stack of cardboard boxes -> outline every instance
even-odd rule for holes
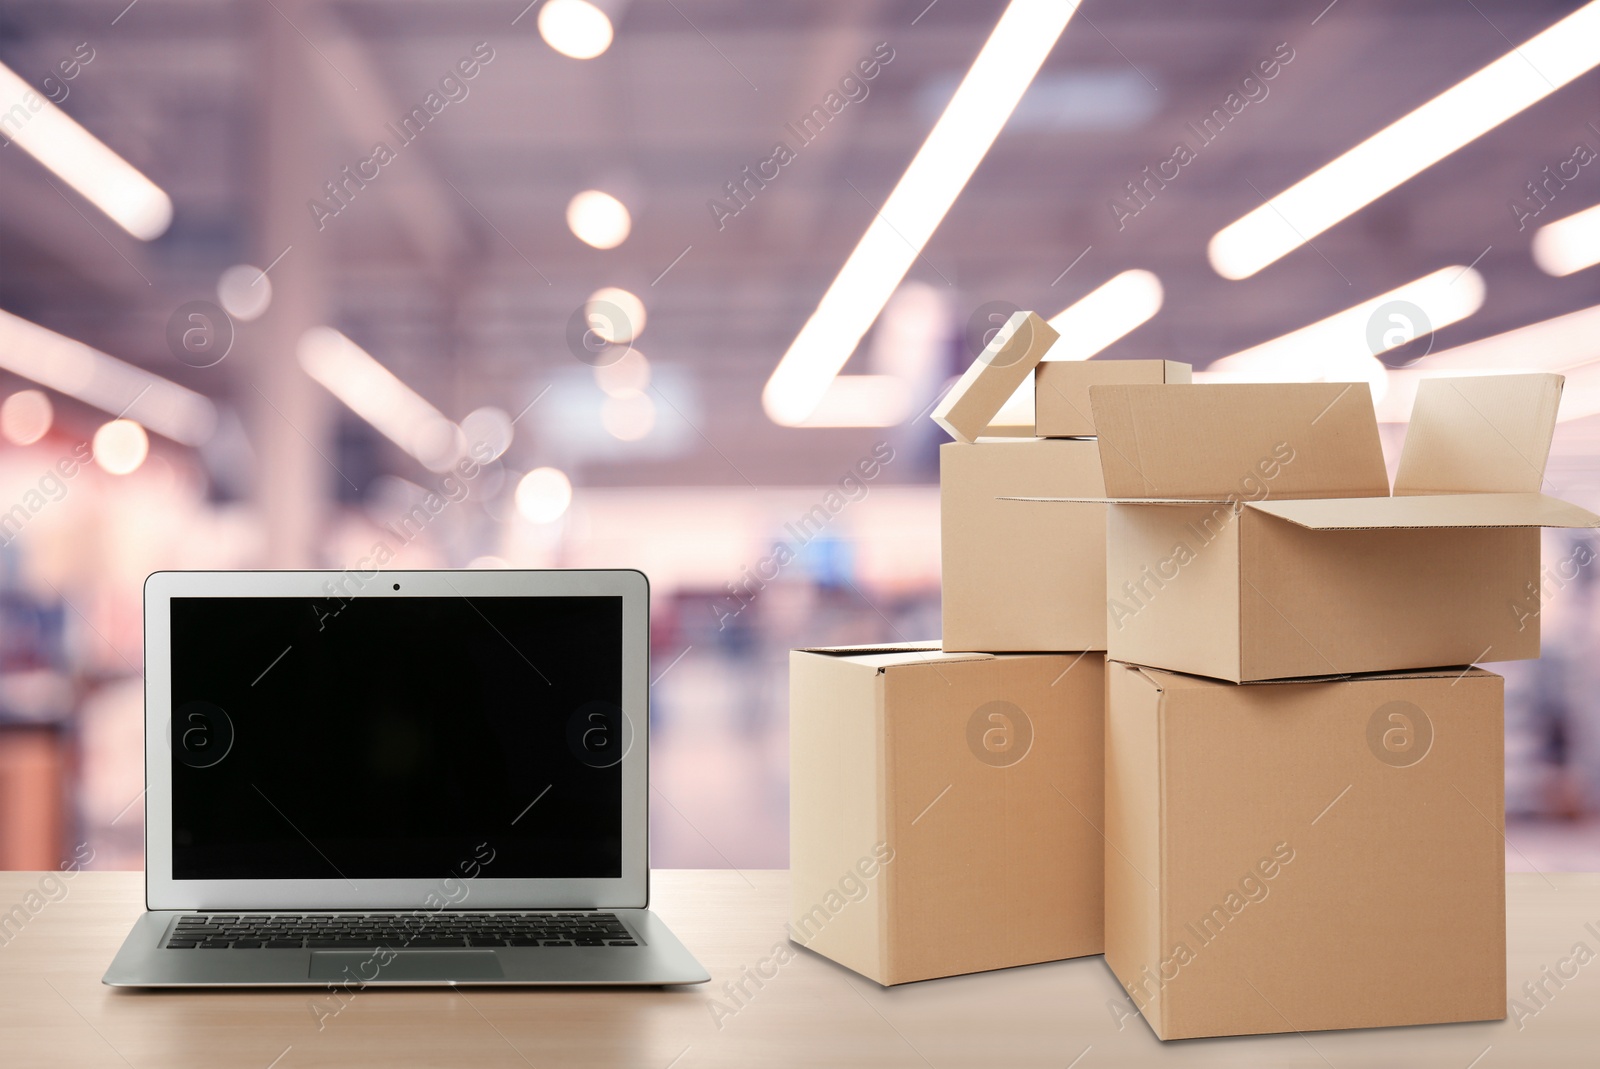
[[[1366,384],[1187,385],[1187,367],[1159,362],[1038,363],[1055,336],[1038,318],[1019,313],[934,413],[957,440],[941,448],[945,641],[910,648],[796,651],[791,660],[792,842],[796,940],[885,984],[1103,952],[1131,1000],[1161,1039],[1494,1019],[1505,1016],[1503,680],[1473,663],[1539,656],[1540,527],[1600,527],[1600,517],[1540,493],[1563,379],[1543,374],[1429,380],[1421,384],[1392,491]],[[1074,436],[980,440],[986,423],[1029,371],[1036,374],[1037,433]],[[855,898],[835,890],[858,853],[877,861]]]

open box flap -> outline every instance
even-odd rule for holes
[[[1541,489],[1564,381],[1563,376],[1549,372],[1504,375],[1424,379],[1419,383],[1395,482],[1395,496],[1474,493],[1536,493]]]
[[[1013,501],[1054,503],[1126,504],[1188,506],[1208,505],[1230,506],[1235,503],[1235,499],[1217,498],[1150,498],[1066,497],[1003,496],[996,499]]]
[[[1455,679],[1490,676],[1490,672],[1475,666],[1448,666],[1414,670],[1323,676],[1314,676],[1248,681],[1236,684],[1196,675],[1114,661],[1109,661],[1108,668],[1119,665],[1138,674],[1161,692],[1239,686],[1255,687],[1314,684],[1383,679],[1387,680],[1445,678]]]
[[[848,659],[854,664],[879,670],[904,665],[927,664],[933,665],[994,659],[995,654],[983,652],[945,652],[938,641],[850,646],[800,648],[796,652]]]
[[[1310,529],[1339,530],[1480,527],[1536,527],[1581,528],[1600,527],[1600,516],[1561,500],[1538,493],[1477,493],[1385,498],[1364,498],[1252,502],[1246,506]]]
[[[939,402],[930,417],[957,440],[969,444],[985,433],[991,422],[1025,379],[1029,378],[1043,356],[1059,338],[1059,334],[1044,320],[1031,311],[1018,311],[1012,315],[980,354]]]
[[[1365,383],[1094,385],[1090,390],[1107,496],[1124,499],[1230,499],[1260,497],[1264,488],[1276,499],[1389,496],[1389,485],[1369,389]]]

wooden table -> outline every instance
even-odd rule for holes
[[[142,876],[136,872],[79,874],[58,901],[47,901],[0,950],[0,1066],[276,1069],[387,1067],[641,1066],[650,1069],[770,1065],[946,1067],[1044,1066],[1079,1069],[1166,1064],[1350,1069],[1357,1065],[1497,1069],[1508,1066],[1594,1066],[1600,1058],[1600,957],[1577,970],[1534,1016],[1491,1023],[1160,1043],[1134,1015],[1101,958],[1090,958],[885,989],[805,951],[736,999],[725,986],[770,961],[785,935],[787,873],[716,871],[655,872],[655,907],[713,974],[712,984],[668,990],[372,990],[357,992],[343,1006],[313,989],[273,991],[133,992],[106,989],[99,979],[142,904]],[[1569,956],[1579,941],[1600,955],[1600,875],[1508,875],[1511,995]],[[0,913],[40,887],[41,873],[0,873]]]

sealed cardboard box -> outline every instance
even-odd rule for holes
[[[1103,920],[1102,797],[1104,666],[1103,656],[949,654],[930,643],[915,647],[867,647],[794,651],[790,663],[792,940],[885,985],[1101,953]]]
[[[1034,433],[1042,437],[1094,436],[1096,432],[1090,398],[1090,386],[1126,384],[1187,384],[1191,382],[1192,367],[1185,363],[1161,360],[1101,360],[1055,361],[1046,360],[1037,366],[1034,377]]]
[[[1012,315],[980,354],[934,408],[931,418],[959,441],[970,444],[986,433],[988,426],[1034,369],[1045,353],[1059,338],[1058,333],[1033,312],[1019,311]]]
[[[1011,496],[1103,496],[1103,485],[1097,445],[1093,440],[1050,440],[1029,438],[943,444],[940,455],[943,648],[958,651],[1080,651],[1106,648],[1106,506],[1102,504],[1058,504],[1049,508],[1004,498]]]
[[[1132,1001],[1161,1039],[1502,1019],[1506,1012],[1506,972],[1503,819],[1503,680],[1478,668],[1368,676],[1342,680],[1235,685],[1109,662],[1106,749],[1106,959]]]
[[[1391,497],[1371,402],[1365,383],[1092,387],[1091,392],[1108,500],[1107,651],[1115,659],[1237,681],[1368,672],[1539,656],[1540,527],[1600,527],[1600,516],[1540,493],[1562,380],[1555,374],[1428,380],[1421,384]]]

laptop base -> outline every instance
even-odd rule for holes
[[[184,913],[148,912],[136,923],[102,980],[109,986],[143,988],[300,987],[515,986],[659,986],[703,983],[711,977],[669,930],[650,910],[611,909],[640,936],[641,946],[510,947],[475,949],[382,949],[376,950],[226,949],[216,950],[162,949],[171,928]]]

